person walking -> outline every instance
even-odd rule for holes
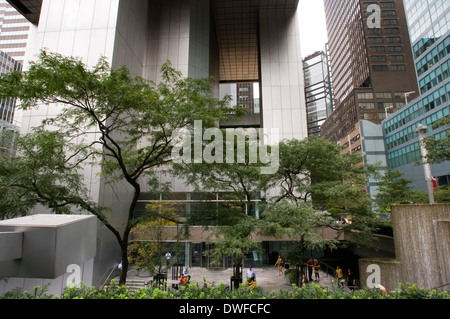
[[[320,265],[317,259],[314,259],[314,267],[315,281],[318,282],[320,281]]]
[[[283,267],[282,269],[283,263],[283,262],[280,255],[279,257],[278,255],[278,258],[275,264],[275,266],[277,266],[278,267],[279,275],[283,273]]]
[[[347,285],[349,289],[354,290],[356,285],[356,279],[354,274],[350,267],[348,270],[347,283]]]
[[[336,278],[338,282],[338,285],[341,286],[342,286],[345,280],[344,279],[343,273],[342,269],[338,266],[336,268]]]

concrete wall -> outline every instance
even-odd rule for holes
[[[280,134],[280,140],[295,138],[301,140],[307,137],[306,105],[304,87],[303,66],[301,58],[300,41],[298,22],[298,14],[296,10],[274,9],[260,9],[260,33],[261,101],[263,112],[263,126],[269,133],[273,129],[278,129]]]
[[[43,287],[48,284],[48,293],[59,296],[68,283],[92,285],[94,260],[96,253],[97,229],[97,222],[95,216],[83,215],[67,215],[40,214],[0,221],[0,248],[7,246],[9,251],[6,255],[3,249],[0,253],[0,279],[0,295],[17,288],[33,292],[35,286]],[[21,237],[12,237],[12,233]]]
[[[450,204],[440,204],[430,205],[397,205],[392,207],[392,216],[396,259],[384,259],[368,258],[360,259],[359,264],[361,286],[370,286],[375,283],[380,283],[389,291],[395,290],[399,283],[415,283],[422,288],[435,288],[450,283],[450,208]]]

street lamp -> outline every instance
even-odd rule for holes
[[[404,93],[405,101],[405,105],[408,104],[408,99],[407,99],[409,95],[413,94],[414,93],[416,92],[414,91],[409,91],[411,92],[406,92]]]
[[[425,146],[424,137],[425,139],[424,135],[427,130],[427,126],[420,123],[419,124],[417,128],[413,131],[419,133],[419,141],[422,158],[425,176],[425,179],[427,183],[429,202],[430,204],[434,204],[434,197],[432,183],[433,177],[432,177],[430,164],[427,162],[426,158],[428,154],[427,150]]]

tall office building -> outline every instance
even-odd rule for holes
[[[379,124],[389,114],[405,105],[405,97],[413,98],[419,94],[403,4],[402,0],[388,1],[344,0],[324,0],[329,42],[331,69],[333,76],[333,85],[335,100],[335,110],[321,126],[321,135],[336,142],[348,135],[352,131],[359,120],[366,120]],[[380,18],[380,25],[372,24],[375,14]],[[372,11],[370,5],[375,5],[376,11]]]
[[[0,51],[2,51],[19,63],[23,64],[25,57],[26,49],[30,31],[31,29],[31,23],[19,12],[5,0],[0,0]]]
[[[9,72],[13,70],[21,70],[25,56],[28,39],[31,27],[31,23],[27,19],[5,0],[0,0],[0,74]],[[6,129],[13,130],[18,130],[17,123],[14,123],[14,120],[16,101],[15,99],[0,99],[0,130]]]
[[[0,125],[1,129],[9,127],[13,122],[15,110],[16,100],[14,99],[0,99]],[[7,54],[1,51],[0,52],[0,75],[11,71],[18,70],[22,70],[22,65],[17,61],[16,61]]]
[[[105,56],[113,67],[127,66],[131,73],[158,82],[160,67],[167,59],[186,76],[197,78],[213,77],[213,90],[218,98],[220,83],[241,83],[250,82],[259,84],[259,109],[257,126],[270,130],[278,129],[280,139],[305,138],[307,134],[303,76],[297,10],[298,0],[257,0],[253,1],[235,0],[89,0],[39,0],[33,1],[11,1],[34,25],[34,35],[27,56],[32,58],[43,48],[65,55],[81,57],[89,65],[94,65],[101,56]],[[132,194],[125,188],[118,185],[113,189],[99,174],[101,167],[84,167],[84,173],[92,199],[105,207],[110,207],[114,218],[111,223],[120,227],[126,218],[124,213]],[[82,268],[95,285],[103,282],[105,277],[120,259],[119,248],[115,239],[108,230],[100,226],[98,232],[99,240],[95,260],[86,262]],[[160,180],[171,184],[173,193],[168,197],[175,198],[185,208],[180,210],[180,214],[185,214],[201,206],[204,199],[220,202],[217,197],[207,193],[194,193],[191,187],[183,182],[161,173]],[[204,241],[200,235],[198,240],[185,241],[183,250],[186,265],[207,266],[207,261],[203,255]],[[22,121],[22,132],[29,132],[45,118],[54,115],[54,108],[43,105],[38,109],[25,112]],[[143,204],[154,195],[145,193],[141,198]],[[147,191],[147,182],[142,180],[142,191]]]
[[[450,132],[445,126],[434,130],[431,125],[437,120],[450,114],[450,2],[443,0],[406,0],[404,1],[413,54],[415,62],[420,92],[420,96],[409,103],[404,107],[396,112],[383,122],[387,161],[389,167],[401,170],[407,178],[412,179],[416,189],[428,190],[423,167],[414,164],[421,161],[419,138],[416,130],[419,124],[428,126],[426,136],[433,136],[438,139],[444,137]],[[436,185],[450,185],[450,163],[447,161],[443,163],[431,165],[431,173],[435,180]]]
[[[305,91],[308,131],[308,135],[320,136],[320,127],[333,110],[333,93],[331,79],[331,73],[328,55],[328,46],[326,45],[325,49],[314,53],[306,57],[303,61],[303,67],[305,79]]]

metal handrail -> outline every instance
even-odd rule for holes
[[[115,265],[112,269],[111,271],[106,278],[103,284],[103,285],[100,286],[103,287],[104,287],[106,283],[110,278],[112,274],[115,270],[117,267],[117,265]]]

